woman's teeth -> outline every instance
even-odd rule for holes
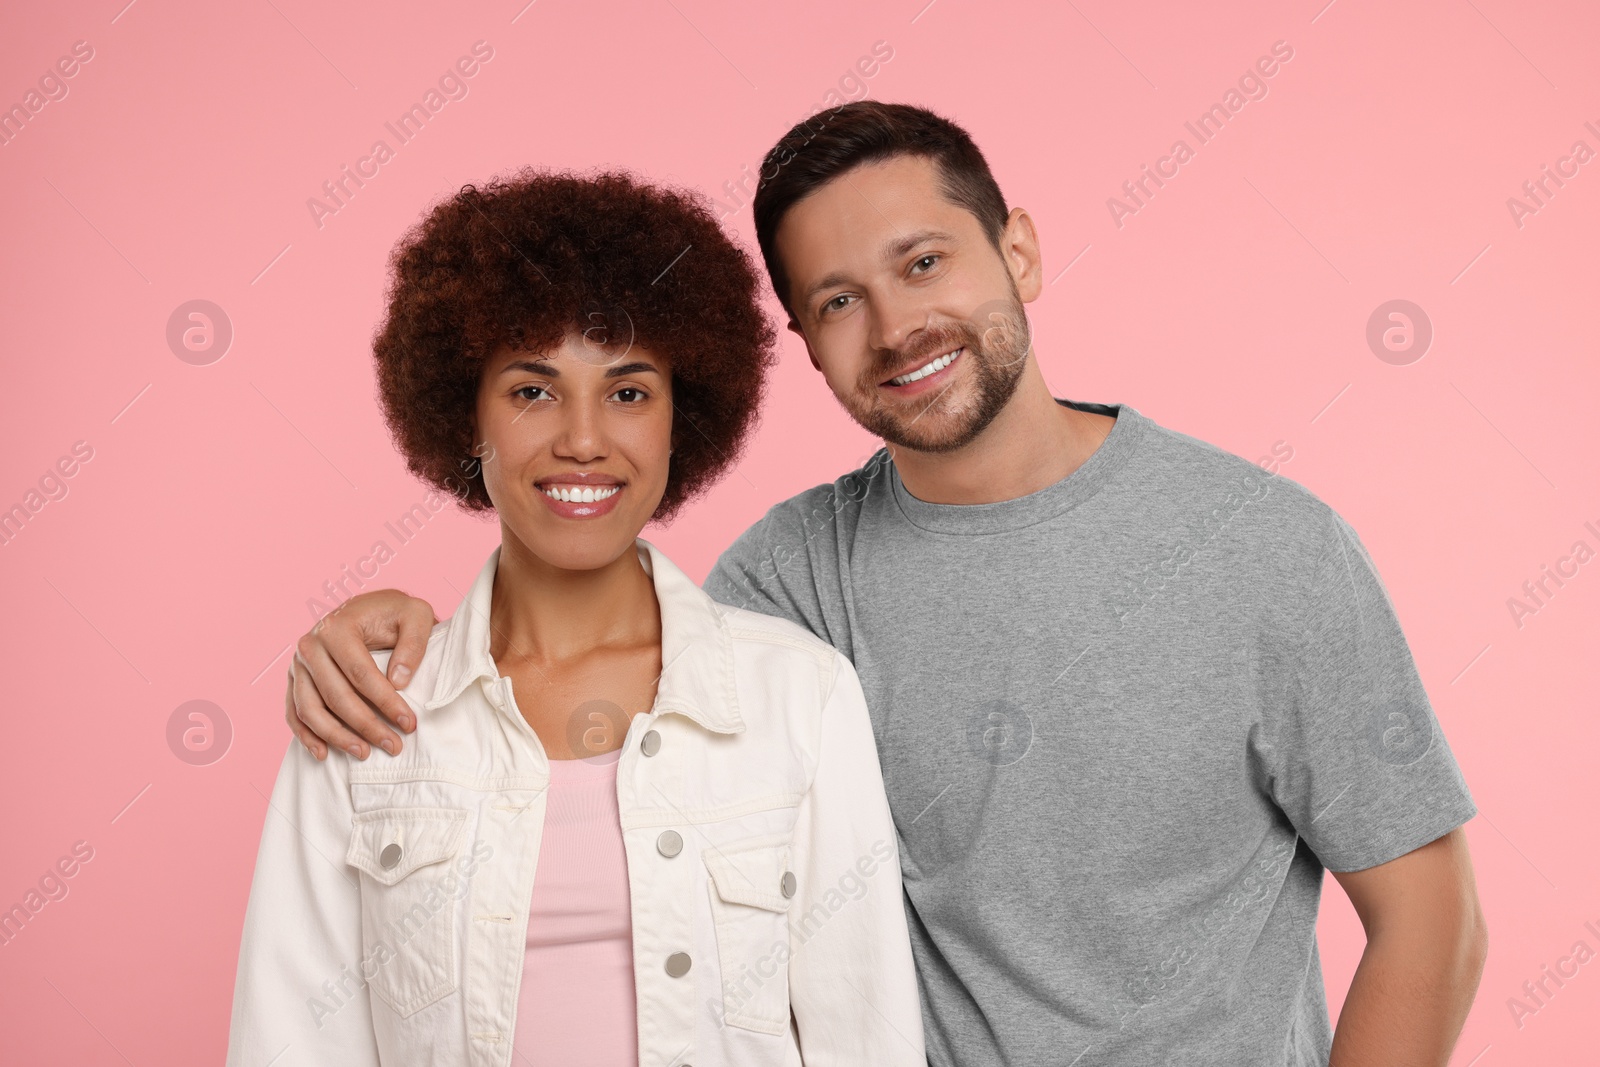
[[[599,487],[585,486],[552,486],[541,490],[549,497],[564,502],[595,502],[607,499],[620,491],[621,486],[603,486]]]
[[[893,378],[890,383],[897,386],[911,383],[938,371],[949,365],[962,350],[958,349],[937,358],[925,365],[907,374]]]

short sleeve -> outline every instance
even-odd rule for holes
[[[1397,617],[1374,564],[1354,530],[1332,510],[1326,508],[1318,552],[1303,583],[1303,600],[1288,615],[1299,622],[1290,638],[1284,704],[1275,714],[1267,748],[1273,798],[1327,869],[1340,872],[1360,870],[1385,863],[1434,840],[1472,818],[1477,811],[1425,691]]]

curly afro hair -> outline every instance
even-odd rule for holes
[[[493,510],[474,456],[472,421],[484,361],[504,344],[518,350],[549,351],[574,332],[600,344],[631,342],[662,357],[671,371],[674,449],[667,486],[652,520],[668,521],[681,505],[712,484],[735,461],[754,426],[768,371],[776,359],[774,330],[758,301],[760,285],[752,258],[728,239],[700,193],[652,185],[617,170],[587,176],[529,168],[463,188],[436,206],[402,238],[392,254],[387,313],[373,340],[381,407],[409,470],[430,485],[453,493],[468,511]]]

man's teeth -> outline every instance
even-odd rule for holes
[[[602,501],[614,495],[620,490],[620,486],[603,486],[599,487],[585,486],[552,486],[542,490],[546,495],[554,499],[565,502],[580,502],[584,503]]]
[[[919,380],[948,366],[962,350],[958,349],[933,360],[927,364],[907,374],[890,379],[892,385],[902,385]]]

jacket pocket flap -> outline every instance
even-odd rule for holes
[[[457,853],[469,813],[466,809],[444,808],[385,808],[356,814],[353,820],[352,835],[346,861],[384,885],[392,885],[416,869],[450,858]]]
[[[791,900],[782,893],[789,849],[786,843],[761,843],[763,844],[706,849],[701,855],[717,894],[724,902],[747,905],[775,912],[786,912]]]

